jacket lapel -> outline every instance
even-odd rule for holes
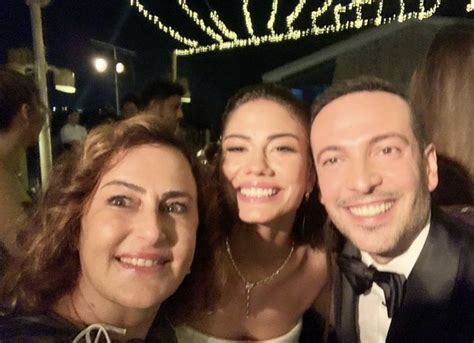
[[[459,242],[452,238],[442,223],[436,219],[433,213],[429,234],[424,246],[416,263],[406,282],[403,303],[393,318],[387,337],[387,342],[415,341],[417,337],[432,337],[436,340],[444,341],[444,339],[437,334],[447,331],[443,329],[443,324],[447,322],[446,316],[450,303],[450,299],[455,283],[459,258],[460,258]]]
[[[344,275],[340,271],[336,264],[334,263],[337,269],[335,276],[334,288],[335,292],[336,327],[337,337],[338,335],[338,341],[343,342],[358,342],[356,324],[356,313],[357,299],[350,284]],[[349,242],[347,242],[341,254],[351,257],[356,257],[360,259],[360,252]]]

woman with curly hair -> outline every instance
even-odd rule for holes
[[[38,208],[28,226],[28,236],[21,259],[8,270],[0,289],[0,300],[6,314],[0,318],[0,341],[18,340],[32,342],[41,341],[78,342],[90,336],[119,340],[139,339],[149,342],[173,342],[175,337],[166,315],[175,308],[173,302],[183,303],[186,296],[178,292],[169,299],[192,268],[198,226],[201,187],[198,166],[178,141],[171,135],[158,129],[156,118],[142,115],[124,121],[99,127],[91,132],[80,151],[69,154],[56,167]],[[192,310],[189,306],[180,310],[181,316]]]
[[[210,230],[209,240],[214,254],[206,274],[215,281],[211,286],[215,299],[213,306],[204,308],[198,316],[177,327],[177,334],[179,342],[240,342],[244,341],[293,342],[304,341],[317,342],[322,335],[322,324],[317,315],[304,317],[319,320],[303,328],[303,314],[314,305],[327,281],[327,266],[322,233],[324,219],[314,191],[315,175],[309,147],[309,110],[287,90],[275,85],[265,84],[244,88],[229,100],[224,114],[220,156],[215,179],[219,190],[217,198],[207,204],[214,230]],[[308,328],[312,329],[312,333],[305,333]],[[194,296],[198,300],[204,297]]]

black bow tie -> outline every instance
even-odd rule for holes
[[[351,285],[354,292],[358,295],[363,294],[372,287],[372,283],[374,282],[381,287],[384,293],[387,307],[388,317],[391,319],[395,311],[401,304],[403,295],[403,285],[405,281],[405,277],[399,274],[388,272],[383,272],[379,271],[373,266],[368,267],[358,259],[352,258],[345,256],[339,256],[337,259],[337,263]]]

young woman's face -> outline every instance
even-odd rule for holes
[[[310,191],[313,185],[313,179],[310,175],[308,152],[308,139],[304,129],[288,109],[275,101],[263,99],[257,99],[243,104],[233,111],[230,116],[224,132],[222,141],[223,159],[222,169],[223,173],[235,192],[238,205],[240,219],[246,223],[265,224],[281,222],[292,225],[297,210],[302,200],[304,193]]]
[[[115,305],[120,308],[148,309],[158,306],[175,291],[189,271],[194,253],[198,221],[197,188],[189,163],[181,153],[174,148],[162,145],[142,145],[127,151],[114,167],[104,174],[81,221],[81,231],[79,245],[81,268],[78,286],[87,302],[93,306],[101,307]]]

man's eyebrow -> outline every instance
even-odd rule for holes
[[[386,139],[394,138],[398,138],[402,140],[405,144],[409,144],[409,140],[406,136],[399,133],[394,132],[390,132],[373,137],[369,140],[369,145],[375,144]],[[322,154],[327,152],[330,151],[337,152],[343,150],[343,147],[336,145],[329,145],[331,146],[327,146],[318,153],[316,157],[316,161],[320,161],[319,160]]]
[[[391,132],[376,136],[370,139],[369,144],[373,144],[377,143],[386,139],[394,138],[398,138],[402,140],[405,144],[409,144],[409,140],[408,139],[405,135],[395,132]]]
[[[113,180],[109,182],[108,182],[101,187],[102,188],[109,186],[122,186],[130,189],[136,192],[142,193],[142,194],[146,193],[146,190],[144,188],[134,184],[121,180]]]

